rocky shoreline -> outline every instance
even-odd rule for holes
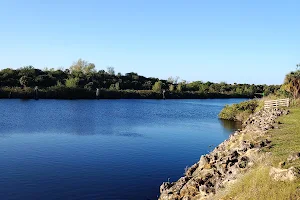
[[[275,121],[279,116],[288,114],[289,110],[279,109],[274,109],[272,110],[262,110],[253,114],[243,124],[243,129],[235,132],[226,140],[215,148],[213,151],[208,154],[201,156],[200,160],[192,166],[186,170],[185,175],[175,182],[164,182],[160,188],[160,195],[159,200],[178,200],[211,199],[230,184],[235,182],[241,174],[242,174],[258,162],[262,161],[266,153],[261,152],[263,148],[272,148],[272,141],[263,137],[268,130],[278,128],[278,124],[281,123]],[[273,170],[273,176],[276,176],[276,170]],[[293,173],[288,171],[287,171],[287,173]]]

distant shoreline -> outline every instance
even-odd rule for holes
[[[0,88],[0,98],[3,99],[163,99],[163,94],[149,90],[114,90],[100,89],[99,95],[97,97],[95,91],[79,88],[72,88],[60,87],[62,88],[48,89],[41,89],[36,92],[33,88]],[[233,94],[211,93],[189,92],[185,91],[186,92],[165,92],[165,99],[218,99],[241,98],[254,98],[250,95]]]

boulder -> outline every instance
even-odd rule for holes
[[[281,169],[273,167],[270,170],[269,175],[276,181],[292,181],[296,180],[299,176],[300,172],[298,168],[292,167],[288,169]]]
[[[248,164],[249,160],[250,159],[246,156],[245,156],[241,157],[241,158],[239,162],[239,168],[246,168]]]
[[[290,155],[289,156],[287,159],[288,162],[292,162],[300,158],[300,152],[296,152],[298,153],[293,153]]]

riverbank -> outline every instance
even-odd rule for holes
[[[100,89],[98,98],[95,91],[82,88],[70,88],[62,86],[63,87],[53,87],[46,89],[39,89],[38,92],[37,98],[42,99],[163,99],[162,93],[155,92],[151,90],[116,90]],[[165,99],[212,99],[239,98],[254,98],[250,95],[234,94],[212,93],[191,92],[186,91],[182,92],[165,92]],[[5,87],[0,89],[0,98],[31,99],[36,99],[36,93],[33,88],[13,88]]]
[[[200,161],[187,169],[184,176],[174,183],[166,182],[161,185],[160,192],[160,200],[183,199],[270,199],[296,199],[300,196],[300,192],[298,187],[300,183],[299,174],[300,161],[299,156],[300,149],[299,145],[300,139],[300,123],[297,121],[300,117],[300,108],[293,108],[290,113],[286,110],[259,111],[253,114],[244,124],[245,127],[231,135],[229,139],[225,141],[218,146],[210,153],[201,157]]]

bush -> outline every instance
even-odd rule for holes
[[[225,106],[219,114],[219,118],[229,120],[238,121],[242,121],[246,120],[249,116],[251,114],[259,110],[263,107],[263,101],[257,100],[248,100],[250,101],[245,101],[238,104],[228,105]]]
[[[156,81],[152,88],[153,91],[159,93],[161,92],[162,88],[162,82],[160,81],[157,82]]]
[[[300,99],[292,99],[290,103],[290,106],[293,107],[300,107]]]

